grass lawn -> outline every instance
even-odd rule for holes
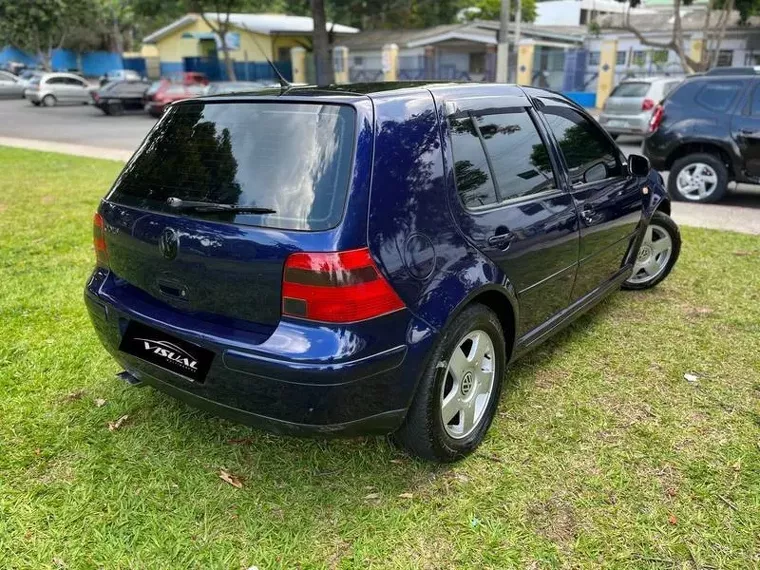
[[[437,467],[407,458],[383,438],[324,441],[277,437],[212,417],[148,388],[133,389],[113,378],[118,369],[97,342],[83,307],[82,288],[93,264],[91,221],[96,205],[120,169],[119,163],[0,148],[0,568],[261,568],[760,568],[760,239],[752,236],[684,228],[682,257],[670,278],[651,292],[620,292],[510,369],[498,416],[479,453],[453,466]],[[243,488],[235,488],[218,477],[222,468],[242,480]],[[109,432],[108,424],[127,414],[120,428]]]

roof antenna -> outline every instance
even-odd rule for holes
[[[281,89],[281,95],[291,88],[292,84],[283,76],[279,70],[271,60],[267,57],[266,53],[263,49],[255,36],[255,33],[252,32],[250,36],[251,37],[261,53],[274,72],[278,79]]]

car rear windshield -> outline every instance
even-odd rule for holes
[[[647,93],[651,84],[646,82],[628,82],[624,83],[620,83],[611,93],[610,97],[629,97],[633,98],[644,97]]]
[[[177,212],[166,203],[169,198],[245,207],[269,208],[275,213],[263,214],[184,210],[183,214],[239,224],[298,230],[318,231],[335,227],[342,218],[350,176],[354,145],[355,113],[351,107],[330,104],[193,102],[174,106],[156,127],[117,181],[108,199],[130,206],[166,212]]]

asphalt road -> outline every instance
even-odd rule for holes
[[[131,152],[137,148],[156,120],[144,113],[136,112],[117,117],[109,117],[93,106],[84,105],[48,108],[36,107],[24,100],[0,100],[0,138],[4,137],[80,145]],[[728,196],[720,204],[710,205],[675,202],[673,206],[673,216],[678,223],[708,228],[730,230],[760,234],[760,187],[742,186],[737,189],[733,188]],[[641,141],[631,137],[620,137],[618,144],[625,154],[640,153]]]
[[[49,141],[126,150],[135,150],[156,121],[145,113],[139,112],[118,117],[107,116],[94,106],[88,105],[58,106],[50,108],[36,107],[27,101],[22,99],[14,100],[2,99],[0,103],[0,136]]]

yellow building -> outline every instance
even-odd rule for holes
[[[230,31],[224,39],[235,64],[237,79],[258,79],[248,75],[257,73],[256,69],[265,69],[267,57],[272,61],[290,63],[290,48],[299,46],[310,49],[312,44],[313,20],[309,17],[274,14],[230,14]],[[190,13],[145,37],[142,43],[154,45],[158,52],[161,75],[184,71],[205,71],[213,80],[216,70],[223,74],[224,62],[221,40],[199,14]],[[357,33],[359,29],[327,22],[327,28],[333,35],[338,36]],[[206,12],[205,16],[215,27],[219,20],[224,20],[227,15]]]

